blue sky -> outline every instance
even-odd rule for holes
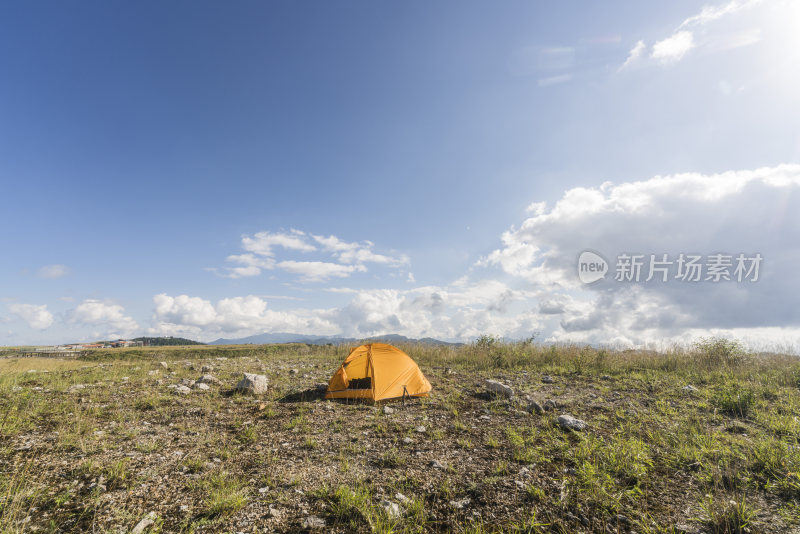
[[[710,331],[771,343],[796,343],[798,318],[788,304],[800,289],[782,277],[796,259],[797,224],[791,214],[797,205],[800,122],[800,10],[794,2],[735,0],[726,2],[610,3],[360,2],[169,2],[4,3],[0,10],[0,177],[4,191],[0,285],[0,344],[53,343],[147,334],[182,335],[204,340],[271,331],[355,335],[393,332],[459,340],[485,333],[514,337],[537,331],[543,339],[639,344],[655,340],[684,340]],[[765,252],[765,278],[750,286],[581,286],[572,265],[578,252],[589,247],[611,257],[633,245],[642,253]],[[628,302],[638,322],[602,312]],[[633,194],[649,198],[650,211],[618,199]],[[701,306],[710,297],[725,304],[731,317]],[[751,311],[754,305],[777,300],[768,319]],[[698,229],[698,210],[722,222]],[[596,191],[615,202],[601,210],[602,201],[579,192]],[[687,182],[698,196],[686,199]],[[655,188],[659,176],[672,186]]]

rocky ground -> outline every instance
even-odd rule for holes
[[[5,358],[0,361],[0,527],[3,532],[282,532],[311,530],[345,532],[785,532],[800,531],[800,463],[798,450],[800,398],[793,367],[755,366],[748,371],[732,369],[636,369],[617,363],[574,366],[568,354],[548,359],[539,354],[503,365],[472,365],[476,360],[415,355],[434,389],[429,398],[374,404],[323,400],[324,385],[343,358],[341,350],[304,347],[259,352],[157,351],[114,360],[68,361]],[[253,373],[250,386],[267,388],[256,393],[235,390],[245,373]]]

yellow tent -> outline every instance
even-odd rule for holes
[[[334,374],[329,383],[326,395],[327,399],[345,398],[379,400],[409,396],[426,396],[431,389],[431,385],[422,373],[417,365],[407,354],[395,347],[381,343],[373,343],[353,348],[338,370]]]

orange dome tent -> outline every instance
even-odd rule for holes
[[[367,399],[375,401],[408,396],[426,396],[432,386],[424,376],[415,362],[404,352],[393,346],[381,343],[373,343],[353,348],[338,370],[334,374],[329,383],[325,398],[330,399],[344,398],[359,399]]]

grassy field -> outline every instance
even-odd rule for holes
[[[429,398],[378,405],[324,401],[315,386],[326,382],[347,354],[347,347],[293,345],[160,347],[95,351],[79,360],[0,358],[0,532],[129,532],[138,524],[148,532],[299,532],[322,521],[326,532],[716,532],[800,533],[800,361],[795,356],[746,354],[736,343],[712,339],[691,349],[668,352],[608,351],[576,346],[551,347],[527,343],[506,344],[487,337],[464,347],[402,346],[417,361],[434,388]],[[243,371],[268,375],[271,391],[259,399],[230,392]],[[214,374],[222,383],[181,396],[168,386],[195,381],[202,374]],[[515,388],[513,400],[493,398],[484,389],[485,378],[498,380]],[[562,430],[555,422],[560,414],[571,414],[589,424],[584,431]],[[547,410],[530,410],[533,400]]]

